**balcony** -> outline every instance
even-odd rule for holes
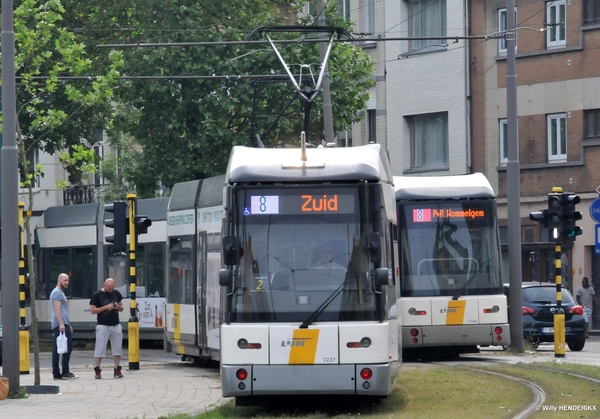
[[[71,186],[63,189],[63,205],[77,205],[82,204],[93,203],[97,202],[97,186],[93,185],[83,185],[79,186]]]

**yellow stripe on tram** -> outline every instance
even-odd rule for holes
[[[464,324],[464,317],[466,302],[466,300],[452,300],[448,302],[446,317],[446,325],[460,325]]]
[[[174,314],[173,318],[174,328],[174,339],[175,343],[180,343],[181,339],[181,332],[180,311],[180,304],[174,304],[173,312]]]
[[[289,364],[314,364],[318,343],[319,329],[296,329],[293,334],[292,345],[290,351]]]

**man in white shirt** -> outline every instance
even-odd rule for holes
[[[593,288],[589,285],[589,281],[587,277],[582,278],[582,284],[576,291],[576,297],[577,303],[583,307],[584,312],[585,326],[586,338],[589,338],[588,331],[589,326],[592,321],[593,303],[595,300],[597,304],[600,304]]]

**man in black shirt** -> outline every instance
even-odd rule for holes
[[[119,312],[123,312],[122,296],[119,291],[115,290],[115,281],[111,278],[107,278],[104,283],[104,287],[92,295],[90,302],[91,313],[97,316],[96,336],[95,345],[95,378],[100,380],[101,376],[100,366],[103,357],[105,357],[107,344],[110,338],[111,348],[114,360],[114,378],[123,378],[121,370],[120,361],[122,353],[122,340],[123,338],[122,327],[119,321]]]

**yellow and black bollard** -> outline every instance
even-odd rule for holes
[[[139,322],[136,311],[137,307],[136,298],[136,259],[137,237],[135,223],[136,208],[137,202],[135,194],[128,194],[127,198],[129,202],[129,232],[130,240],[129,253],[130,265],[129,274],[130,296],[131,300],[130,311],[130,316],[128,324],[128,344],[129,370],[139,370]]]
[[[19,209],[18,213],[19,231],[19,296],[20,294],[19,302],[20,320],[19,331],[19,368],[20,374],[30,374],[30,346],[29,329],[26,323],[26,285],[25,280],[26,276],[25,267],[24,238],[24,226],[23,211],[25,205],[23,201],[18,203]]]
[[[561,259],[561,245],[559,244],[555,246],[556,288],[556,300],[557,304],[554,316],[554,337],[555,357],[565,357],[566,348],[565,347],[565,318],[564,311],[562,307],[562,279],[561,272],[562,268]]]

